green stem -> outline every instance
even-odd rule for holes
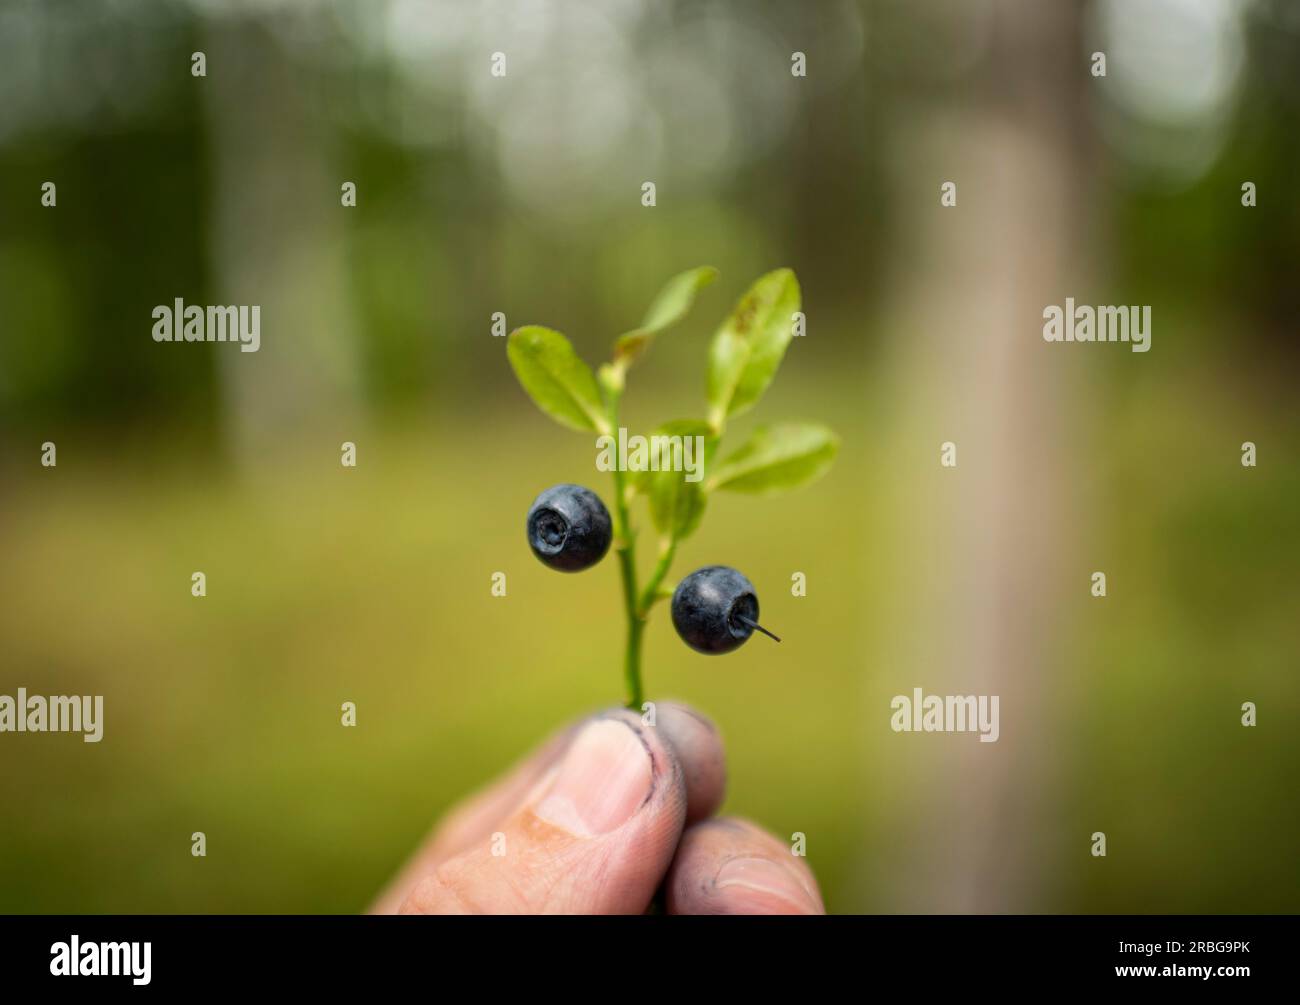
[[[658,561],[641,595],[638,610],[640,615],[643,620],[653,605],[664,596],[660,589],[662,582],[672,563],[675,553],[676,539],[672,537],[666,537],[661,543]]]
[[[636,538],[631,527],[625,479],[625,474],[615,463],[613,474],[615,497],[615,546],[619,562],[628,628],[625,650],[624,671],[628,697],[628,709],[639,710],[644,699],[641,677],[641,648],[644,623],[637,605],[638,592],[634,548]],[[611,427],[618,429],[619,394],[611,392],[608,403]]]
[[[628,627],[625,651],[624,671],[628,695],[628,708],[639,711],[643,699],[641,676],[641,645],[644,623],[637,609],[636,602],[637,587],[636,582],[635,561],[631,541],[624,545],[620,543],[618,551]]]

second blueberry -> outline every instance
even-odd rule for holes
[[[778,641],[777,637],[758,624],[758,600],[752,583],[736,569],[725,566],[708,566],[691,573],[680,582],[673,594],[671,606],[672,619],[679,636],[692,648],[704,654],[719,654],[732,651],[742,644],[757,630]]]

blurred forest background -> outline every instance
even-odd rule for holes
[[[490,315],[562,329],[594,365],[671,273],[711,263],[722,277],[632,375],[624,415],[633,430],[702,410],[706,340],[753,277],[784,264],[798,271],[809,321],[767,396],[736,432],[773,418],[823,420],[844,438],[837,466],[818,485],[773,500],[719,496],[673,571],[721,561],[746,570],[783,642],[712,660],[687,651],[661,613],[647,633],[649,694],[687,699],[717,719],[729,745],[728,806],[785,836],[800,830],[832,911],[1298,911],[1297,724],[1300,238],[1300,5],[1282,0],[886,0],[803,3],[675,0],[96,3],[0,0],[0,693],[104,694],[105,738],[0,735],[0,911],[355,911],[363,907],[440,813],[570,717],[621,700],[621,619],[615,563],[559,580],[528,554],[523,514],[541,487],[572,480],[609,494],[590,441],[540,418],[513,380]],[[1001,739],[891,733],[889,698],[912,692],[1001,695]],[[1065,302],[1152,305],[1152,351],[1043,342],[1041,311]],[[186,303],[262,305],[262,350],[152,342],[152,307]],[[939,467],[940,443],[957,443],[958,468]],[[358,727],[339,726],[341,702],[357,702]],[[1108,573],[1107,598],[1089,595],[1092,571]],[[356,469],[339,466],[342,441],[358,444]],[[1258,727],[1240,725],[1242,701],[1258,703]],[[1258,468],[1239,463],[1244,440],[1258,443]],[[942,182],[958,183],[957,207],[940,207]],[[207,858],[190,856],[191,832],[207,833]],[[207,573],[208,597],[189,595],[193,571]],[[508,598],[489,595],[496,570],[508,573]],[[1107,833],[1108,857],[1090,856],[1092,832]],[[58,468],[39,465],[45,440],[57,443]],[[807,597],[789,596],[793,571],[807,573]],[[642,182],[657,183],[657,207],[640,205]],[[57,183],[57,208],[40,205],[43,182]],[[356,182],[357,207],[339,205],[343,182]],[[207,77],[191,76],[192,52],[206,53]],[[806,53],[807,77],[791,76],[792,52]]]

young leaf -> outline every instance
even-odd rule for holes
[[[716,280],[719,271],[711,265],[684,271],[669,279],[651,303],[640,327],[648,330],[659,331],[681,320],[690,309],[699,290]]]
[[[652,302],[640,326],[622,336],[615,342],[614,361],[626,369],[646,350],[656,334],[681,320],[689,311],[698,292],[717,278],[718,272],[714,267],[700,267],[680,273],[668,280]]]
[[[800,288],[792,270],[778,269],[765,275],[756,281],[737,304],[710,345],[708,383],[709,421],[716,432],[722,429],[727,418],[744,412],[759,399],[772,379],[792,336],[793,316],[800,308]]]
[[[784,424],[757,429],[743,446],[719,463],[712,473],[707,485],[709,492],[716,489],[759,494],[774,493],[807,484],[824,474],[831,464],[838,450],[840,440],[829,428],[813,424]]]
[[[648,448],[652,453],[658,450],[659,468],[682,468],[678,470],[644,471],[640,477],[640,489],[648,496],[652,522],[660,533],[680,541],[693,532],[702,518],[706,502],[702,477],[707,471],[707,466],[714,444],[711,439],[708,424],[700,420],[676,420],[660,426],[647,439]],[[687,475],[700,476],[697,481],[687,480]],[[687,460],[694,471],[686,471]]]
[[[609,426],[594,376],[589,366],[578,356],[569,340],[560,333],[541,326],[526,326],[513,331],[509,337],[507,347],[508,358],[521,385],[541,409],[562,425],[581,431],[609,432]]]

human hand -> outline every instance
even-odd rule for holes
[[[712,816],[722,801],[726,777],[722,741],[713,723],[684,705],[659,703],[652,727],[626,708],[606,711],[561,731],[503,777],[453,810],[370,908],[373,913],[448,914],[632,914],[645,912],[662,884],[669,914],[823,914],[824,908],[812,870],[787,845],[749,822]]]

